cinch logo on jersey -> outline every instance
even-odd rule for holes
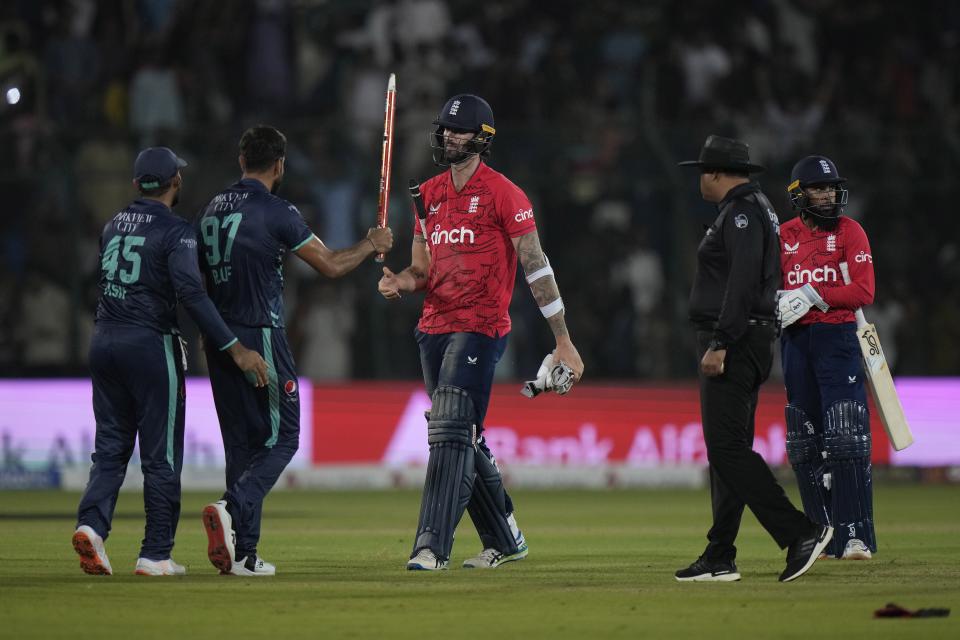
[[[519,210],[515,217],[515,222],[523,222],[534,217],[532,209],[528,209],[526,210]]]
[[[794,270],[787,274],[787,283],[793,285],[801,285],[811,283],[836,282],[838,278],[837,270],[829,266],[825,266],[813,269],[803,269],[799,264],[794,266]]]
[[[872,264],[872,254],[866,254],[863,250],[854,258],[856,263],[861,263],[868,262]]]
[[[445,244],[474,244],[475,239],[473,230],[462,227],[458,229],[446,230],[440,230],[440,225],[436,225],[435,230],[430,237],[432,245]]]

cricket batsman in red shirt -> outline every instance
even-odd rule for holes
[[[512,501],[504,489],[501,474],[482,434],[495,367],[503,353],[511,327],[508,309],[513,291],[518,258],[532,292],[557,341],[552,359],[567,370],[567,384],[553,385],[562,394],[583,374],[583,363],[567,331],[563,305],[552,268],[540,247],[532,205],[521,189],[484,162],[496,132],[492,109],[483,98],[463,93],[448,99],[435,121],[431,141],[434,162],[449,169],[420,185],[426,219],[415,221],[411,265],[397,274],[385,267],[377,289],[388,300],[423,289],[426,297],[416,333],[426,388],[433,401],[428,419],[429,456],[417,531],[408,570],[440,570],[448,567],[455,528],[466,508],[480,536],[483,551],[463,563],[465,568],[495,568],[503,563],[524,558],[529,550],[515,519]]]
[[[836,532],[826,554],[841,559],[869,559],[876,548],[872,502],[871,439],[861,352],[856,332],[855,310],[873,302],[875,281],[872,254],[867,237],[861,225],[843,214],[849,192],[833,161],[823,156],[808,156],[794,165],[788,190],[793,208],[800,214],[780,227],[783,288],[777,305],[784,330],[781,338],[782,360],[788,402],[786,412],[788,458],[796,474],[806,515],[816,522],[833,526]],[[843,263],[849,270],[849,284],[843,278]]]

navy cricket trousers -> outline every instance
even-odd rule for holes
[[[781,352],[788,402],[802,409],[813,424],[819,437],[823,435],[823,417],[830,406],[840,400],[855,400],[867,407],[864,375],[861,353],[854,323],[831,324],[827,323],[816,323],[805,325],[794,325],[784,330],[781,340]]]
[[[185,396],[182,349],[178,337],[131,325],[98,323],[91,342],[89,361],[93,385],[93,406],[96,422],[95,448],[89,480],[78,508],[78,526],[88,525],[104,538],[108,537],[118,494],[138,435],[144,484],[144,499],[146,522],[140,557],[160,561],[170,557],[179,518],[181,502],[180,478],[183,456]]]
[[[224,445],[226,464],[226,491],[224,495],[236,535],[236,559],[255,554],[260,536],[263,501],[299,447],[300,411],[299,388],[293,359],[283,329],[267,327],[248,327],[232,325],[231,329],[243,345],[260,353],[268,366],[268,384],[266,388],[255,388],[226,353],[207,344],[206,351],[210,379]]]
[[[426,390],[430,398],[439,386],[454,386],[462,389],[469,394],[475,410],[475,423],[477,427],[477,447],[491,460],[495,459],[482,436],[484,420],[489,403],[495,369],[507,345],[507,336],[490,337],[483,334],[462,332],[458,333],[430,334],[416,330],[415,334],[419,349]],[[512,500],[507,493],[505,497],[507,515],[513,512]]]

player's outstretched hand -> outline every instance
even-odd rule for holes
[[[372,242],[377,253],[385,253],[390,251],[393,245],[393,231],[388,227],[383,228],[370,228],[366,237]]]
[[[228,350],[228,351],[235,363],[245,374],[248,380],[257,387],[263,387],[267,385],[268,381],[268,371],[266,363],[258,352],[248,349],[238,342],[235,342]]]
[[[383,266],[383,275],[378,284],[378,290],[387,300],[401,298],[399,279],[388,267]]]
[[[568,338],[567,340],[559,340],[553,355],[555,362],[562,362],[572,369],[575,381],[580,381],[584,371],[584,364],[576,348]]]

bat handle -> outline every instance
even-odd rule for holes
[[[841,271],[844,283],[848,285],[851,284],[851,279],[849,273],[849,268],[848,263],[844,261],[839,263],[839,267]],[[861,308],[857,308],[855,312],[857,327],[860,328],[868,324],[865,318],[865,316]]]

